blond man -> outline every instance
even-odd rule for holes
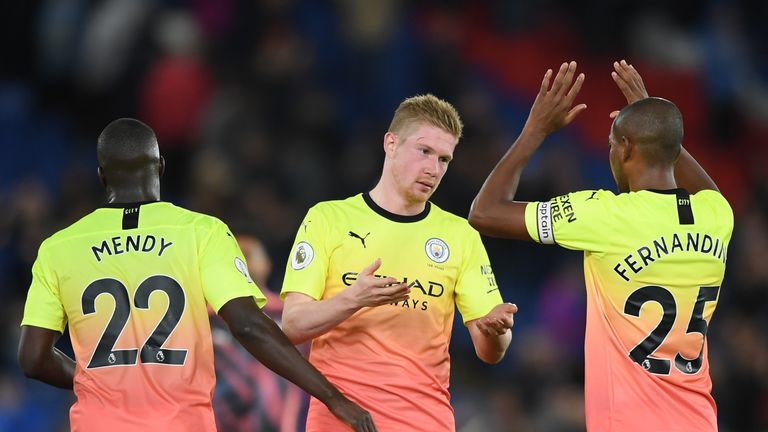
[[[455,431],[448,389],[450,365],[448,351],[455,307],[459,309],[480,359],[488,363],[500,362],[510,342],[515,306],[503,302],[479,234],[463,219],[440,209],[429,201],[446,171],[462,132],[462,123],[454,107],[430,94],[407,99],[400,104],[383,139],[385,158],[381,178],[373,190],[342,200],[321,202],[310,209],[299,228],[287,266],[282,292],[284,298],[283,329],[294,344],[312,340],[310,361],[349,397],[369,409],[380,431]],[[311,400],[306,431],[336,431],[345,428],[320,402]]]

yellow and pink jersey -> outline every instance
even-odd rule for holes
[[[407,283],[411,288],[410,299],[392,304],[362,309],[327,333],[313,340],[309,360],[347,396],[371,412],[378,430],[383,432],[416,431],[442,432],[455,430],[454,419],[448,388],[450,365],[448,350],[455,308],[459,309],[464,322],[482,317],[502,301],[486,252],[479,235],[464,219],[444,211],[429,203],[421,214],[410,216],[395,215],[381,208],[365,193],[344,200],[323,202],[311,208],[300,226],[286,270],[282,293],[299,292],[318,300],[331,298],[353,284],[359,272],[379,257],[383,261],[375,275],[390,276]],[[307,432],[326,432],[348,430],[321,403],[313,399],[308,413]]]
[[[530,203],[526,209],[526,226],[531,237],[538,242],[584,251],[584,267],[587,297],[587,322],[585,346],[585,390],[587,429],[592,432],[625,431],[662,432],[717,431],[716,406],[711,394],[706,335],[718,298],[724,275],[728,244],[733,230],[733,215],[729,204],[718,191],[704,190],[692,195],[682,189],[660,191],[646,190],[616,195],[604,190],[574,192],[545,202]]]
[[[74,389],[77,400],[70,410],[70,423],[73,431],[159,430],[164,431],[216,431],[211,402],[215,381],[212,344],[206,304],[217,310],[232,298],[253,297],[261,307],[266,299],[250,278],[239,246],[225,224],[215,218],[186,210],[163,201],[98,209],[43,242],[32,270],[33,276],[26,303],[22,325],[34,326],[62,332],[68,324],[76,361]]]

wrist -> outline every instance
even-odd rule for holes
[[[519,142],[524,142],[537,148],[544,140],[549,134],[549,133],[539,128],[533,127],[526,123],[522,130],[518,139]]]
[[[357,298],[353,295],[355,286],[353,283],[353,285],[339,293],[335,298],[336,298],[342,310],[353,313],[363,307],[359,302]]]

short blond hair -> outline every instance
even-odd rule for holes
[[[388,131],[400,136],[407,128],[416,123],[421,122],[437,127],[454,136],[457,140],[461,138],[462,134],[463,124],[457,111],[451,104],[431,94],[418,95],[405,99],[398,107],[395,112]]]

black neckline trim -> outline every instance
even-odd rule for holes
[[[120,203],[107,203],[102,206],[104,208],[127,208],[136,207],[147,204],[163,202],[159,200],[149,200],[147,201],[136,202]]]
[[[672,189],[646,189],[647,191],[655,193],[664,194],[676,195],[680,193],[683,193],[687,194],[688,192],[686,189],[682,188],[676,188]]]
[[[370,192],[364,192],[362,195],[365,202],[373,211],[385,218],[395,222],[406,223],[418,222],[426,218],[430,212],[431,207],[431,203],[427,200],[424,210],[418,214],[414,215],[401,215],[390,212],[376,204],[370,196]]]

